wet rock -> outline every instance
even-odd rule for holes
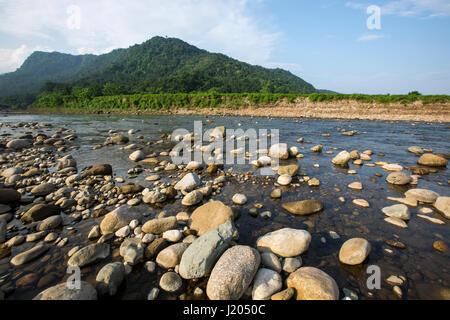
[[[121,193],[124,194],[128,195],[131,194],[135,194],[140,192],[144,189],[142,186],[133,184],[127,184],[129,185],[125,185],[120,188]]]
[[[351,189],[356,190],[362,190],[363,187],[361,182],[354,182],[350,184],[347,186]]]
[[[15,256],[11,259],[11,264],[15,266],[19,266],[27,263],[39,257],[49,250],[50,247],[46,244],[44,243],[40,243],[30,249]]]
[[[433,243],[433,248],[438,251],[442,253],[445,253],[447,251],[448,247],[442,240],[438,240]]]
[[[57,206],[50,204],[37,204],[32,207],[22,216],[21,220],[26,223],[30,223],[43,220],[49,217],[59,215],[61,211],[61,208]]]
[[[341,151],[337,156],[332,159],[332,163],[336,165],[343,166],[348,166],[348,162],[350,161],[351,157],[350,153],[349,153],[346,151]]]
[[[146,222],[142,227],[142,231],[149,234],[161,234],[168,230],[174,229],[177,225],[177,222],[176,217],[170,217],[158,219],[153,219]]]
[[[85,266],[99,261],[104,259],[108,257],[110,252],[110,248],[109,244],[103,243],[96,243],[87,246],[79,250],[72,255],[69,260],[68,263],[69,266],[77,266],[81,268]]]
[[[191,222],[190,229],[197,231],[197,235],[201,236],[202,235],[211,230],[216,228],[224,223],[229,220],[233,220],[234,215],[232,209],[224,204],[220,201],[211,201],[196,209],[191,216]]]
[[[62,224],[62,217],[59,215],[54,215],[56,216],[52,216],[45,219],[37,225],[36,229],[39,231],[48,231],[56,229]]]
[[[317,145],[309,149],[313,152],[320,153],[321,153],[323,149],[323,146],[321,145]]]
[[[273,232],[270,232],[258,238],[256,243],[257,249],[261,252],[272,252],[280,256],[285,257],[294,257],[299,255],[308,250],[309,245],[311,241],[311,236],[309,232],[305,230],[292,229],[288,228],[284,228]]]
[[[97,291],[92,285],[85,281],[81,281],[80,285],[80,289],[72,289],[68,287],[66,282],[57,285],[49,288],[40,293],[32,299],[34,300],[63,300],[72,301],[79,300],[83,301],[90,300],[97,300]]]
[[[277,180],[277,183],[282,186],[286,186],[289,185],[292,181],[292,177],[290,175],[286,174],[282,175],[280,175]]]
[[[117,292],[118,288],[122,282],[125,276],[125,269],[123,264],[119,262],[113,262],[115,263],[110,263],[104,266],[98,273],[96,277],[96,287],[98,294],[103,295],[107,295],[114,296]]]
[[[366,200],[362,199],[355,199],[351,202],[356,205],[361,207],[368,208],[370,207],[370,205]]]
[[[236,231],[231,221],[228,221],[215,229],[211,230],[195,240],[185,251],[180,262],[179,269],[180,275],[185,279],[191,279],[202,278],[210,273],[214,265],[222,253],[229,247],[235,231]]]
[[[238,205],[243,205],[247,203],[247,197],[243,194],[235,194],[232,199],[233,203],[234,203]]]
[[[140,150],[138,150],[134,152],[129,156],[130,161],[138,162],[144,159],[145,159],[146,155]]]
[[[282,279],[280,275],[276,272],[272,270],[264,268],[258,270],[253,282],[252,295],[253,300],[269,300],[271,296],[279,291],[282,287]]]
[[[283,166],[279,166],[278,171],[278,175],[282,176],[283,175],[288,175],[292,177],[296,176],[300,167],[300,166],[296,164],[292,164],[292,165]]]
[[[302,264],[302,260],[299,258],[285,258],[283,262],[283,271],[288,272],[286,273],[291,273],[295,271],[299,268],[300,268]]]
[[[23,169],[15,167],[11,167],[13,168],[9,168],[2,171],[0,175],[3,177],[8,178],[15,176],[19,176],[23,173]]]
[[[5,220],[4,219],[0,219],[0,244],[5,242],[6,241],[7,225]]]
[[[440,195],[435,192],[430,190],[424,189],[412,189],[405,192],[405,196],[412,199],[426,203],[434,203],[439,196]]]
[[[195,205],[199,203],[203,200],[203,194],[202,192],[198,190],[195,190],[185,195],[182,200],[182,205],[187,206],[191,206]]]
[[[120,254],[124,259],[125,262],[131,265],[134,265],[138,263],[144,256],[144,246],[140,239],[134,238],[126,238],[122,243],[120,247]]]
[[[191,191],[197,187],[201,185],[201,181],[197,174],[193,173],[188,173],[174,186],[175,190],[183,190],[187,192]]]
[[[419,158],[417,163],[420,165],[428,166],[433,167],[446,167],[448,162],[448,160],[443,157],[429,153],[423,155]]]
[[[399,171],[391,173],[387,176],[386,181],[391,184],[398,185],[405,185],[411,182],[412,180],[412,178],[407,174],[403,172]]]
[[[93,176],[111,176],[113,172],[112,170],[112,166],[108,164],[102,164],[100,165],[96,165],[84,173],[82,175],[83,178]]]
[[[40,231],[42,232],[31,233],[33,234],[28,234],[26,237],[26,242],[35,242],[40,240],[46,236],[47,234],[47,232],[45,231]]]
[[[45,196],[55,191],[56,191],[56,187],[54,184],[50,183],[45,183],[40,185],[39,185],[31,189],[31,193],[36,197]]]
[[[106,144],[112,144],[121,145],[126,144],[129,142],[129,138],[126,136],[119,134],[115,135],[111,137],[108,137],[106,141]]]
[[[287,144],[283,143],[279,143],[279,144],[272,145],[269,150],[268,156],[272,158],[277,158],[281,160],[285,160],[289,158],[289,152]]]
[[[103,234],[114,233],[121,228],[128,225],[132,220],[142,221],[142,214],[131,207],[126,206],[122,206],[107,214],[103,219],[100,225],[101,233]]]
[[[446,218],[449,219],[450,219],[450,197],[445,197],[441,196],[437,198],[434,204],[434,206],[439,212],[443,213]]]
[[[397,226],[401,228],[408,228],[408,227],[405,221],[401,219],[393,217],[387,217],[389,218],[385,218],[384,221],[393,225]]]
[[[166,195],[155,190],[156,191],[151,191],[144,194],[143,197],[143,202],[147,204],[152,204],[161,203],[165,201],[166,201],[167,197]]]
[[[310,200],[306,200],[286,203],[281,205],[283,208],[292,214],[297,215],[301,215],[301,216],[313,214],[319,212],[323,210],[323,204],[319,201],[312,199]]]
[[[290,275],[287,280],[287,284],[288,288],[294,288],[296,291],[296,300],[339,300],[339,289],[335,280],[327,274],[319,269],[312,267],[304,267],[299,269]]]
[[[403,243],[399,241],[395,240],[386,240],[385,243],[390,246],[398,249],[405,249],[406,247],[407,246]]]
[[[273,199],[278,199],[282,197],[282,190],[280,189],[274,189],[271,193],[270,197]]]
[[[164,274],[163,275],[160,280],[159,285],[162,289],[166,291],[171,293],[176,292],[181,289],[182,285],[182,280],[178,274],[174,272],[168,272]]]
[[[389,217],[392,217],[404,220],[408,220],[410,219],[410,215],[409,210],[407,206],[403,204],[399,204],[391,206],[382,208],[382,212]]]
[[[238,245],[226,250],[217,262],[212,271],[207,284],[207,294],[210,300],[239,300],[247,289],[252,281],[258,269],[260,262],[260,255],[256,250],[250,247]]]
[[[182,255],[189,246],[191,244],[185,243],[178,243],[170,246],[166,248],[159,252],[156,258],[156,263],[161,267],[167,269],[173,268],[180,263]]]
[[[353,238],[346,241],[342,246],[339,253],[339,260],[343,263],[349,265],[355,265],[360,264],[366,259],[369,254],[371,250],[370,243],[366,239],[360,238]]]
[[[10,189],[0,188],[0,203],[2,204],[6,204],[18,201],[21,199],[21,194],[15,190],[14,189]]]
[[[408,148],[408,151],[417,155],[419,155],[424,154],[424,150],[421,148],[417,146],[413,146]]]

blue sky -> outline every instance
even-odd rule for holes
[[[63,52],[75,54],[89,53],[100,54],[142,42],[156,35],[177,37],[208,51],[224,53],[239,60],[272,68],[279,67],[286,69],[312,83],[316,88],[327,89],[345,93],[407,93],[416,89],[425,94],[450,94],[450,0],[394,0],[390,1],[286,0],[132,0],[125,1],[111,0],[0,0],[0,73],[14,71],[34,50]],[[381,30],[369,30],[366,23],[370,15],[366,11],[371,4],[381,8]]]

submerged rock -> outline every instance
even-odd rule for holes
[[[116,293],[125,276],[125,270],[124,265],[120,262],[113,262],[115,263],[110,263],[104,266],[98,273],[96,277],[96,289],[100,295],[104,295],[108,294],[113,297]]]
[[[68,262],[68,266],[77,266],[81,268],[85,266],[96,262],[104,259],[109,256],[110,248],[109,244],[103,243],[96,243],[87,246],[79,250],[72,255]]]
[[[296,291],[296,300],[339,300],[339,289],[335,280],[330,276],[321,270],[313,267],[303,267],[292,273],[291,273],[287,280],[287,284],[288,288],[294,288]]]
[[[313,214],[319,212],[323,210],[323,204],[319,201],[312,199],[310,200],[306,200],[286,203],[281,205],[283,208],[289,212],[295,215],[303,215],[301,216]]]
[[[342,246],[339,253],[339,260],[343,263],[349,265],[355,265],[360,264],[366,259],[369,254],[371,250],[370,243],[366,239],[360,238],[354,238],[346,241]]]
[[[448,163],[448,160],[443,157],[429,153],[423,155],[419,158],[417,164],[422,165],[433,167],[446,167]]]

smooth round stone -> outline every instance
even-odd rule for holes
[[[366,208],[370,207],[370,205],[366,200],[362,199],[356,199],[352,201],[355,205]]]
[[[127,201],[127,205],[133,207],[131,206],[136,206],[140,204],[141,200],[138,198],[132,198],[134,199],[129,199],[131,200]]]
[[[234,203],[238,205],[243,205],[247,203],[247,197],[243,194],[235,194],[232,199],[233,203]]]
[[[286,174],[285,174],[278,177],[277,182],[280,185],[285,186],[289,185],[292,181],[292,177],[290,175]]]
[[[428,166],[433,167],[446,167],[448,162],[448,160],[440,156],[429,153],[423,155],[418,159],[417,163],[420,165]]]
[[[403,169],[403,167],[397,164],[386,164],[382,166],[382,170],[383,169],[387,171],[402,171]]]
[[[186,167],[187,170],[196,170],[202,167],[202,164],[198,162],[194,161],[192,161],[188,163]]]
[[[412,179],[409,175],[404,172],[398,171],[399,172],[394,172],[388,175],[386,179],[387,182],[391,184],[398,185],[405,185],[411,182],[413,180]]]
[[[346,151],[341,151],[337,156],[332,159],[332,163],[336,165],[342,166],[346,166],[351,158],[351,157],[350,153]]]
[[[229,220],[233,220],[234,217],[232,209],[224,204],[220,201],[210,201],[205,204],[197,208],[192,214],[190,218],[191,220],[190,229],[197,231],[197,235],[201,236],[207,232],[216,228],[222,224]]]
[[[104,295],[108,294],[113,297],[117,292],[118,288],[122,282],[125,276],[125,270],[124,265],[120,262],[113,262],[115,263],[110,263],[104,266],[98,273],[96,277],[96,289],[100,295]]]
[[[349,265],[357,265],[362,263],[366,259],[369,254],[371,250],[370,243],[366,239],[360,238],[353,238],[346,241],[342,246],[339,253],[339,260],[343,263]]]
[[[282,190],[280,189],[274,189],[271,193],[270,197],[273,199],[278,199],[282,197]]]
[[[169,241],[170,242],[176,242],[180,241],[183,235],[181,234],[183,233],[178,230],[167,230],[169,231],[165,231],[162,236],[163,238],[164,239]]]
[[[279,273],[282,271],[282,267],[278,257],[273,253],[271,252],[266,252],[261,254],[261,264],[265,267],[273,270]]]
[[[285,258],[283,264],[283,271],[288,272],[286,273],[291,273],[295,271],[301,267],[302,263],[302,262],[301,258]]]
[[[287,175],[291,176],[292,177],[296,175],[300,167],[296,164],[291,164],[293,165],[284,166],[280,166],[278,169],[278,173],[280,176]]]
[[[409,210],[407,206],[403,204],[398,204],[392,206],[386,207],[385,206],[382,210],[383,213],[389,217],[392,217],[404,220],[408,220],[410,219],[410,215]]]
[[[131,230],[130,225],[129,227],[128,225],[123,227],[117,231],[116,232],[115,234],[117,237],[124,238],[128,236],[130,234]]]
[[[401,228],[408,228],[408,227],[405,221],[398,218],[390,217],[388,217],[384,219],[384,221],[393,225],[397,226]]]
[[[358,190],[362,190],[363,187],[361,182],[354,182],[350,184],[347,186],[351,189]]]
[[[203,193],[200,191],[198,189],[187,194],[182,200],[182,205],[187,206],[191,206],[195,205],[199,203],[203,200]]]
[[[152,175],[151,175],[145,178],[146,181],[156,181],[160,180],[160,176],[156,174]]]
[[[176,292],[181,289],[182,285],[182,280],[178,274],[174,272],[166,272],[161,278],[159,284],[160,287],[164,290],[171,293]]]
[[[441,196],[436,199],[434,206],[439,212],[443,213],[446,218],[449,219],[450,219],[450,197],[445,197]]]
[[[299,300],[339,300],[339,289],[335,280],[330,276],[321,270],[313,267],[303,267],[290,274],[287,280],[287,288],[294,288],[297,294],[296,299]]]
[[[181,258],[186,249],[188,248],[190,244],[186,243],[178,243],[170,246],[166,248],[159,252],[156,258],[156,263],[160,266],[166,269],[175,268],[175,266],[179,264],[181,260]]]
[[[295,215],[308,215],[313,214],[319,212],[323,210],[323,204],[317,200],[311,199],[310,200],[306,200],[286,203],[282,205],[283,208],[289,212]]]
[[[57,285],[49,288],[40,293],[32,299],[34,300],[69,300],[67,301],[80,300],[82,301],[87,300],[97,300],[97,291],[92,285],[85,281],[81,281],[80,286],[80,290],[73,290],[68,287],[66,282]]]
[[[271,146],[268,153],[269,157],[274,158],[279,158],[277,159],[285,160],[289,158],[289,150],[287,144],[283,143],[279,143]]]
[[[284,228],[273,232],[268,233],[257,239],[256,245],[258,250],[261,252],[272,252],[280,256],[285,257],[293,257],[298,256],[307,250],[311,241],[311,236],[309,232],[305,230],[292,229],[288,228]]]
[[[426,203],[434,203],[439,196],[439,194],[433,191],[425,189],[412,189],[405,192],[405,196],[412,199]]]
[[[253,300],[269,300],[271,296],[279,291],[282,287],[282,277],[276,272],[272,270],[264,268],[260,268],[254,279],[253,283],[252,296]]]
[[[308,181],[308,185],[311,187],[318,187],[320,186],[320,182],[317,178],[313,178],[309,180]]]

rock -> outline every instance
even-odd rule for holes
[[[51,183],[45,183],[40,185],[39,185],[31,189],[31,193],[35,196],[37,197],[46,196],[51,193],[55,191],[56,191],[56,185],[55,185]]]
[[[238,245],[226,250],[217,262],[212,271],[207,284],[207,295],[210,300],[239,300],[247,289],[252,281],[258,269],[260,262],[260,254],[254,249],[247,246]]]
[[[10,263],[15,266],[19,266],[27,263],[39,257],[43,254],[48,251],[50,247],[46,244],[44,243],[40,243],[28,250],[17,255],[12,258]]]
[[[323,149],[323,146],[321,145],[317,145],[309,149],[313,152],[320,153],[321,153]]]
[[[147,204],[152,204],[161,203],[167,200],[167,196],[165,194],[159,193],[161,192],[154,190],[156,191],[151,191],[147,193],[143,196],[143,202]]]
[[[124,261],[130,265],[134,265],[138,263],[144,256],[144,246],[140,239],[136,238],[126,238],[122,243],[120,247],[120,254],[124,259]]]
[[[351,157],[350,153],[346,151],[341,151],[337,156],[332,159],[332,163],[339,166],[348,166],[348,162],[350,161]]]
[[[161,267],[167,269],[173,268],[180,263],[182,255],[189,246],[191,244],[185,243],[178,243],[170,246],[160,251],[156,258],[156,263]]]
[[[366,239],[360,238],[353,238],[346,241],[342,246],[339,253],[339,260],[343,263],[349,265],[355,265],[360,264],[366,259],[369,254],[371,250],[370,243]]]
[[[97,239],[97,238],[101,237],[101,233],[100,226],[97,225],[95,226],[94,227],[93,226],[88,235],[88,239],[91,240]]]
[[[10,149],[14,149],[18,150],[31,147],[31,140],[25,139],[16,139],[9,141],[6,145],[6,147]]]
[[[36,229],[39,231],[48,231],[56,229],[62,224],[62,218],[60,215],[56,215],[45,219],[37,225]]]
[[[424,154],[424,150],[421,148],[417,146],[413,146],[409,148],[408,147],[408,151],[417,155],[419,155]]]
[[[417,163],[420,165],[428,166],[433,167],[446,167],[448,162],[448,160],[443,157],[429,153],[423,155],[418,159]]]
[[[61,209],[60,207],[50,204],[36,204],[27,211],[21,218],[22,221],[26,223],[30,223],[43,220],[49,217],[54,216],[60,215]]]
[[[273,270],[279,273],[282,271],[282,267],[280,262],[278,258],[274,253],[270,252],[265,252],[261,254],[261,264],[265,267]]]
[[[120,238],[124,238],[128,236],[131,232],[131,229],[129,225],[128,225],[121,228],[115,232],[115,236]]]
[[[154,175],[151,175],[145,178],[146,181],[157,181],[161,179],[162,178],[158,175],[156,174],[152,174]]]
[[[270,232],[258,238],[256,243],[257,249],[261,252],[272,252],[280,256],[285,257],[294,257],[299,255],[303,253],[308,250],[309,245],[311,241],[311,236],[309,232],[305,230],[292,229],[288,228],[284,228],[273,232]]]
[[[397,226],[401,228],[406,228],[408,227],[405,221],[398,218],[392,217],[387,217],[389,218],[385,218],[384,221],[393,225]]]
[[[417,217],[419,217],[429,221],[436,224],[443,225],[445,224],[445,222],[439,219],[435,218],[420,214],[417,214]]]
[[[40,240],[46,236],[47,234],[47,232],[45,231],[40,231],[42,232],[31,233],[33,234],[28,234],[26,237],[26,242],[35,242]]]
[[[274,189],[271,193],[270,197],[273,199],[280,199],[282,196],[282,190],[280,189]]]
[[[107,138],[106,143],[108,144],[112,144],[121,145],[126,144],[129,142],[129,138],[126,136],[119,134],[118,134],[111,137]]]
[[[405,192],[405,196],[412,199],[426,203],[434,203],[439,196],[440,195],[435,192],[430,190],[424,189],[412,189]]]
[[[398,185],[404,185],[409,184],[412,180],[412,178],[407,174],[403,172],[399,171],[391,173],[387,176],[386,181],[391,184]]]
[[[156,300],[157,296],[158,298],[159,293],[159,289],[157,288],[152,288],[152,289],[149,293],[147,297],[147,300],[151,301]]]
[[[34,300],[60,300],[73,301],[77,300],[80,301],[93,300],[97,300],[97,292],[93,286],[87,282],[81,280],[80,285],[80,289],[70,289],[66,282],[57,285],[49,288],[40,293],[32,299]]]
[[[277,180],[277,183],[282,186],[286,186],[289,185],[292,181],[292,177],[290,175],[286,174],[282,175],[280,175]]]
[[[382,169],[388,171],[401,172],[403,169],[403,167],[397,164],[384,164],[382,167]]]
[[[136,150],[138,151],[133,152],[129,157],[130,160],[134,162],[138,162],[144,159],[145,159],[146,155],[140,150]]]
[[[224,223],[229,220],[233,220],[233,212],[231,208],[225,205],[220,201],[211,201],[195,209],[191,216],[191,222],[190,229],[195,230],[198,236],[200,236],[211,230],[216,228]]]
[[[145,257],[146,259],[150,259],[156,256],[157,256],[158,253],[168,246],[168,242],[165,239],[161,238],[155,238],[145,249]]]
[[[18,201],[21,199],[21,194],[15,190],[14,189],[10,189],[0,188],[0,204],[6,204]]]
[[[260,268],[254,279],[253,283],[252,296],[253,300],[269,300],[271,296],[279,291],[282,287],[282,279],[280,275],[276,272],[272,270],[264,268]]]
[[[84,173],[82,174],[82,178],[88,177],[91,176],[111,176],[113,172],[112,170],[112,166],[108,164],[103,164],[99,165],[96,165]]]
[[[231,221],[227,221],[227,222],[197,238],[185,251],[180,262],[179,269],[179,274],[185,279],[194,279],[203,277],[209,275],[214,265],[222,253],[229,247],[235,231],[236,231]]]
[[[104,216],[103,220],[100,224],[101,233],[104,235],[110,233],[114,233],[121,228],[126,226],[133,220],[142,221],[142,214],[131,207],[126,206],[122,206]]]
[[[183,197],[182,201],[182,205],[187,206],[191,206],[195,205],[199,203],[203,200],[203,194],[202,192],[198,190],[194,190]]]
[[[297,300],[339,300],[339,289],[335,280],[327,274],[319,269],[312,267],[303,267],[292,273],[291,273],[287,280],[287,284],[288,288],[294,288],[297,294],[296,297]]]
[[[272,145],[269,150],[268,156],[272,158],[277,158],[281,160],[285,160],[289,158],[289,152],[287,144],[283,143],[279,143],[279,144]]]
[[[350,184],[347,186],[351,189],[356,190],[362,190],[363,187],[361,182],[354,182]]]
[[[5,213],[9,213],[12,209],[10,206],[2,204],[0,204],[0,217],[6,217]],[[8,221],[11,219],[7,219]],[[11,218],[12,220],[12,217]]]
[[[57,233],[53,232],[51,233],[50,233],[44,238],[44,242],[49,243],[54,241],[58,239],[59,235]]]
[[[6,169],[1,172],[0,176],[7,178],[9,178],[15,176],[19,176],[23,173],[23,169],[15,167],[11,167]]]
[[[405,204],[412,207],[417,207],[417,200],[409,198],[401,198],[387,197],[388,200],[399,202],[403,204]]]
[[[392,206],[386,207],[385,206],[382,210],[383,213],[389,217],[392,217],[404,220],[408,220],[410,219],[410,215],[409,210],[407,206],[403,204],[398,204]]]
[[[292,177],[296,176],[300,168],[301,167],[296,164],[292,164],[292,165],[283,166],[279,166],[278,171],[278,175],[282,176],[283,175],[288,175]]]
[[[120,262],[113,262],[115,263],[110,263],[104,266],[98,273],[96,277],[96,287],[98,294],[103,295],[107,295],[114,296],[117,292],[118,288],[122,282],[125,276],[125,270],[124,265]]]
[[[247,203],[247,197],[243,194],[235,194],[232,199],[233,203],[234,203],[238,205],[243,205]]]
[[[292,298],[295,294],[295,290],[292,288],[288,288],[276,294],[274,294],[271,298],[271,300],[275,300],[286,301],[293,299]]]
[[[196,161],[192,161],[190,162],[186,165],[186,169],[189,170],[196,170],[202,168],[202,164]]]
[[[385,243],[390,246],[396,248],[401,249],[405,249],[406,247],[407,246],[403,243],[399,241],[393,240],[386,240]]]
[[[283,208],[292,214],[297,215],[301,215],[301,216],[313,214],[319,212],[323,210],[323,204],[316,200],[312,199],[310,200],[306,200],[286,203],[281,205]]]
[[[448,219],[450,219],[450,197],[445,197],[441,196],[437,198],[434,204],[434,207],[440,212]]]
[[[141,193],[144,188],[143,187],[139,185],[129,184],[130,185],[125,185],[120,188],[121,193],[126,195],[139,193],[140,191]]]
[[[172,217],[168,217],[159,219],[153,219],[146,222],[142,227],[142,231],[148,234],[161,234],[168,230],[174,229],[177,225],[177,222],[176,217],[170,216]]]
[[[355,199],[351,202],[356,205],[361,207],[368,208],[370,207],[370,205],[366,200],[362,199]]]
[[[68,266],[77,266],[81,268],[104,259],[108,257],[110,252],[110,248],[109,244],[103,243],[95,243],[82,248],[73,254],[70,258],[68,262]]]
[[[300,268],[302,264],[302,260],[298,258],[285,258],[283,264],[283,271],[288,272],[286,273],[291,273],[295,271],[299,268]]]
[[[0,244],[5,242],[6,240],[7,228],[7,224],[5,220],[4,219],[0,219]]]
[[[176,292],[181,289],[182,285],[182,280],[178,274],[174,272],[168,272],[164,274],[163,275],[160,280],[159,285],[162,289],[166,291],[171,293]]]
[[[442,253],[445,253],[447,251],[448,247],[443,241],[439,240],[433,243],[433,248],[438,251]]]
[[[177,190],[183,190],[187,192],[189,192],[193,190],[197,187],[201,185],[201,181],[196,173],[188,173],[173,187]]]
[[[181,232],[178,230],[168,230],[163,233],[162,236],[164,239],[170,242],[177,242],[181,240],[183,236],[182,232]]]

